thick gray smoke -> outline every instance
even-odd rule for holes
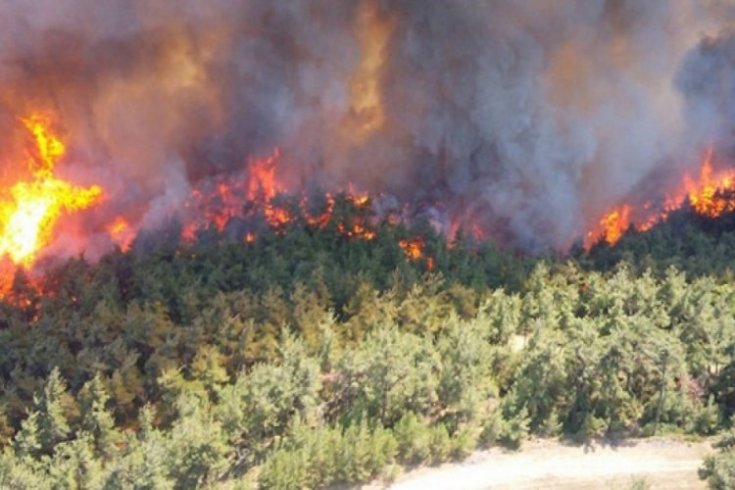
[[[176,0],[3,0],[0,13],[0,128],[7,136],[19,133],[17,117],[39,108],[54,112],[65,130],[73,163],[65,172],[83,182],[102,181],[109,198],[96,217],[101,223],[122,212],[145,227],[156,226],[172,208],[179,207],[199,179],[245,167],[249,158],[268,154],[276,147],[282,148],[282,169],[293,185],[331,188],[351,182],[368,191],[379,192],[482,228],[497,241],[529,250],[565,249],[612,206],[636,193],[658,192],[696,165],[703,146],[732,133],[735,117],[735,40],[702,40],[705,35],[718,35],[735,17],[731,1],[720,0],[289,0]],[[12,150],[0,150],[0,163],[7,166]]]
[[[735,31],[729,29],[712,36],[705,37],[696,49],[691,51],[686,57],[676,81],[677,87],[685,96],[685,117],[691,127],[691,131],[701,140],[707,140],[731,161],[735,161],[735,96]]]

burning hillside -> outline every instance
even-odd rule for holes
[[[601,241],[611,245],[617,244],[627,230],[632,229],[642,232],[648,231],[654,226],[667,220],[672,213],[688,206],[698,215],[713,219],[735,211],[735,168],[726,168],[716,171],[713,167],[714,154],[712,149],[708,149],[703,158],[698,177],[692,177],[686,174],[677,190],[664,196],[657,204],[649,200],[638,207],[632,204],[623,204],[615,208],[604,216],[597,227],[588,232],[585,241],[586,249]]]
[[[181,242],[195,242],[200,234],[215,231],[248,244],[256,241],[260,233],[268,231],[283,234],[296,227],[324,230],[329,229],[345,239],[370,241],[376,238],[375,228],[379,220],[391,219],[397,222],[403,218],[393,208],[380,217],[375,212],[369,195],[355,191],[352,185],[335,196],[330,193],[302,192],[288,188],[281,180],[277,167],[281,151],[277,150],[263,158],[250,160],[243,170],[205,179],[193,189],[180,208],[171,208],[169,215],[181,224]],[[5,294],[11,286],[17,267],[32,268],[38,260],[48,255],[50,245],[63,231],[58,229],[64,215],[79,213],[101,206],[105,190],[98,185],[83,187],[56,176],[56,166],[65,157],[65,145],[53,131],[50,117],[34,115],[20,121],[28,132],[26,176],[9,185],[5,201],[0,201],[0,255],[3,272],[1,294]],[[132,224],[126,216],[118,215],[102,227],[110,242],[125,252],[130,250],[139,231],[140,223]],[[423,239],[417,237],[399,240],[407,260],[424,262],[427,269],[433,269],[433,258],[425,256]],[[341,210],[336,209],[338,201],[348,208]]]
[[[0,200],[0,253],[8,264],[28,266],[46,258],[80,255],[94,260],[115,246],[128,251],[142,231],[153,232],[173,220],[182,225],[182,240],[191,241],[209,230],[246,243],[255,243],[265,230],[283,234],[292,227],[331,229],[342,239],[375,240],[377,222],[424,219],[451,239],[460,229],[477,239],[528,252],[568,249],[576,240],[616,242],[628,227],[646,230],[686,203],[709,216],[733,210],[731,166],[735,72],[735,37],[727,28],[735,18],[735,4],[725,0],[685,0],[661,3],[638,0],[570,0],[566,2],[473,2],[463,1],[299,0],[285,4],[263,0],[182,1],[169,5],[154,1],[43,0],[38,2],[4,2],[0,10],[6,28],[0,36],[0,125],[5,143],[0,155],[3,196]],[[408,259],[432,268],[433,260],[422,251],[422,237],[408,236],[399,244]],[[344,199],[354,212],[339,209]]]

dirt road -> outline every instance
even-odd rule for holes
[[[600,444],[586,446],[568,445],[554,441],[536,441],[526,443],[521,451],[513,452],[497,449],[476,453],[463,463],[445,465],[441,467],[420,469],[405,474],[389,488],[393,490],[455,490],[564,489],[597,489],[606,490],[626,488],[637,481],[645,480],[651,489],[701,489],[706,487],[697,477],[697,470],[704,456],[713,451],[709,442],[689,442],[663,439],[648,439],[626,442],[615,446]]]

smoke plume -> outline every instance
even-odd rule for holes
[[[0,12],[0,127],[7,140],[0,152],[1,180],[14,174],[22,131],[16,118],[38,109],[55,113],[71,152],[64,173],[82,183],[100,181],[108,194],[104,205],[76,227],[94,229],[121,212],[141,228],[154,228],[182,203],[199,181],[243,169],[251,159],[281,149],[280,172],[294,188],[338,188],[350,182],[367,191],[386,194],[440,219],[480,227],[492,240],[531,251],[566,248],[611,206],[642,193],[659,193],[695,165],[705,147],[714,144],[730,150],[735,122],[735,37],[725,29],[735,18],[733,2],[722,0],[532,0],[289,0],[180,0],[172,3],[153,0],[4,0]]]

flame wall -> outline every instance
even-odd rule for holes
[[[714,143],[729,149],[735,116],[735,41],[725,30],[735,18],[734,2],[709,0],[530,0],[289,0],[179,0],[171,3],[154,0],[5,0],[0,11],[0,130],[7,140],[0,149],[1,180],[12,178],[24,136],[16,118],[35,110],[52,111],[62,125],[68,149],[67,176],[82,184],[100,182],[106,190],[106,202],[92,213],[69,220],[55,247],[66,252],[103,251],[109,244],[108,225],[121,214],[136,227],[153,228],[182,204],[201,180],[244,168],[250,158],[281,150],[280,170],[292,186],[332,188],[352,182],[362,189],[394,195],[447,226],[452,219],[477,226],[500,242],[533,251],[567,247],[616,202],[662,191],[696,165],[705,146]]]

